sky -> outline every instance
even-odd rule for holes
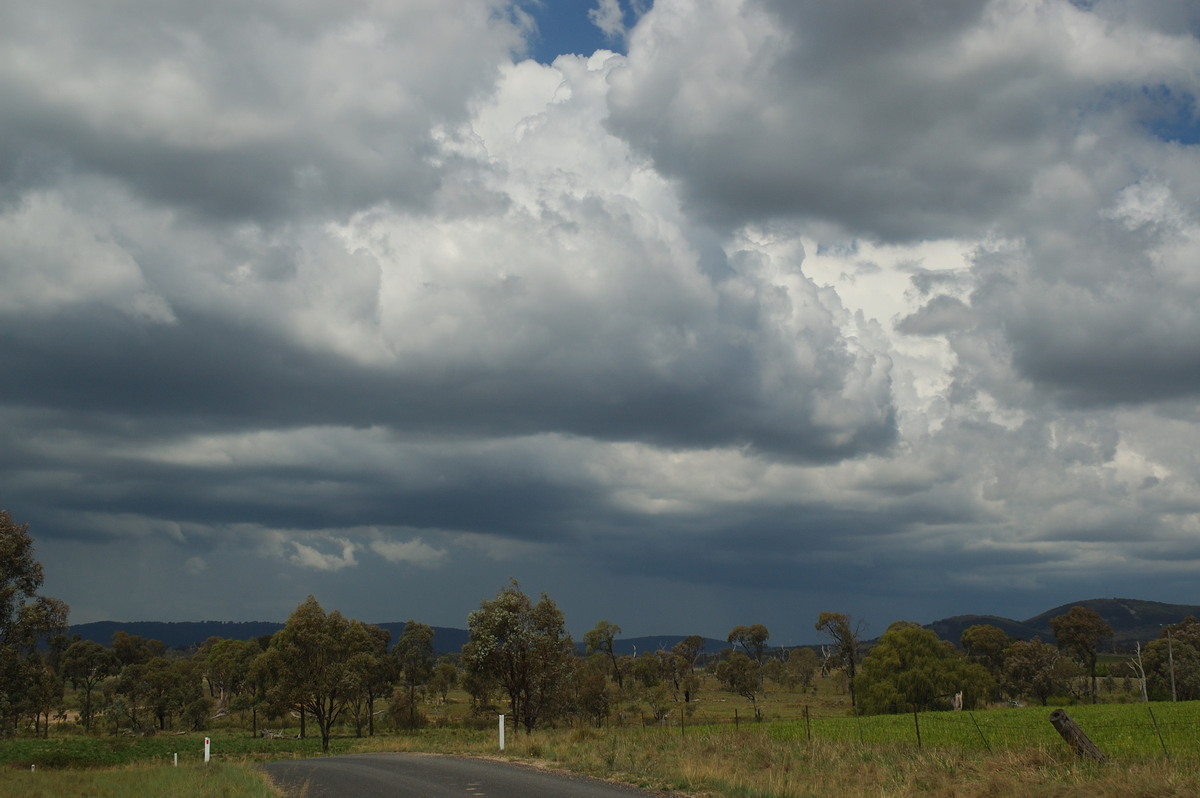
[[[71,605],[71,620],[283,620],[307,595],[356,619],[465,627],[468,614],[515,578],[527,593],[554,598],[577,638],[603,618],[630,635],[697,634],[723,638],[734,625],[765,623],[775,644],[813,642],[820,611],[849,612],[877,634],[893,622],[975,613],[1025,618],[1070,601],[1105,596],[1200,604],[1200,6],[1190,0],[964,0],[679,0],[131,1],[48,0],[0,5],[0,506],[29,526],[50,594]]]

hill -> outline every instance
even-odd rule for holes
[[[1051,609],[1025,620],[1018,620],[992,615],[963,615],[946,618],[927,624],[940,638],[957,644],[964,630],[975,624],[987,624],[999,627],[1012,637],[1027,640],[1037,637],[1047,642],[1055,641],[1049,620],[1080,604],[1097,612],[1114,629],[1114,642],[1119,645],[1158,638],[1162,625],[1177,623],[1189,616],[1200,617],[1200,605],[1183,605],[1133,599],[1112,598],[1076,601]],[[172,649],[188,649],[198,646],[210,637],[246,640],[272,634],[284,625],[276,622],[122,622],[104,621],[71,626],[68,633],[109,646],[116,630],[162,642]],[[681,635],[658,635],[614,640],[616,652],[622,655],[669,649],[685,638]],[[458,653],[469,638],[466,629],[433,626],[435,633],[433,644],[437,654]],[[705,638],[705,653],[716,653],[729,646],[724,640]],[[404,622],[377,623],[391,633],[394,642],[402,632]]]
[[[1083,606],[1093,610],[1111,626],[1114,632],[1114,641],[1117,645],[1157,639],[1163,625],[1178,623],[1190,616],[1200,617],[1200,605],[1183,605],[1133,599],[1112,598],[1076,601],[1053,608],[1023,621],[988,615],[963,615],[944,619],[925,625],[944,639],[957,644],[963,631],[972,625],[987,624],[999,627],[1012,637],[1029,640],[1038,637],[1047,643],[1055,640],[1050,624],[1051,619],[1067,612],[1074,606]]]
[[[213,621],[191,622],[123,622],[103,621],[70,626],[68,634],[110,646],[114,632],[121,630],[128,634],[161,641],[169,648],[184,650],[198,646],[210,637],[249,640],[265,635],[272,635],[284,626],[280,622],[223,622]],[[467,630],[434,626],[434,653],[457,653],[467,641]],[[405,625],[402,621],[375,624],[391,632],[393,643],[402,632]]]
[[[213,621],[191,622],[121,622],[103,621],[70,626],[69,634],[110,646],[114,632],[120,630],[128,634],[163,642],[168,648],[181,650],[194,649],[210,637],[246,640],[273,634],[284,626],[277,622],[223,622]],[[614,650],[620,655],[671,648],[686,637],[678,635],[661,635],[614,640]],[[458,653],[468,639],[468,630],[448,627],[434,627],[434,648],[436,654]],[[405,626],[404,622],[384,622],[376,625],[390,632],[392,642],[399,638]],[[727,642],[705,637],[705,653],[716,653],[728,646]]]

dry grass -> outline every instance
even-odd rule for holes
[[[361,745],[372,750],[420,750],[473,755],[497,756],[618,781],[656,790],[693,796],[741,798],[789,798],[825,796],[848,798],[1084,798],[1190,797],[1200,795],[1200,764],[1190,760],[1180,763],[1157,761],[1096,765],[1078,761],[1068,750],[1036,746],[990,754],[984,751],[927,749],[919,751],[909,744],[889,745],[779,740],[768,734],[765,727],[733,729],[729,726],[680,734],[678,729],[552,730],[511,737],[502,756],[496,749],[495,734],[480,734],[474,738],[431,734],[379,738]]]
[[[44,769],[36,771],[9,769],[0,769],[0,795],[12,798],[133,798],[158,798],[162,796],[177,796],[191,798],[228,798],[233,795],[242,798],[272,798],[278,794],[270,787],[261,771],[246,765],[213,762],[208,765],[199,764],[177,767],[157,765],[133,765],[107,769],[63,770]]]

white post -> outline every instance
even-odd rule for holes
[[[177,767],[178,765],[178,752],[174,753],[174,766]]]
[[[501,714],[499,717],[499,748],[501,751],[505,750],[505,715]]]
[[[210,754],[211,740],[207,736],[204,740],[204,762],[207,763],[210,761]]]

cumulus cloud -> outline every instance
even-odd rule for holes
[[[615,38],[622,37],[625,33],[624,14],[619,0],[597,0],[597,6],[588,10],[588,19],[609,38]]]
[[[31,8],[8,8],[0,41],[0,98],[7,109],[0,133],[10,144],[0,156],[0,173],[9,189],[45,183],[64,173],[94,175],[130,187],[140,198],[217,220],[249,219],[274,224],[298,214],[343,212],[382,201],[420,208],[437,185],[440,176],[429,160],[437,152],[430,135],[433,124],[464,119],[469,100],[487,89],[494,67],[519,40],[500,2],[413,2],[386,8],[367,2],[295,5],[224,3],[219,12],[199,14],[180,6],[141,2],[125,8],[129,17],[113,15],[89,3],[58,0]]]
[[[856,233],[900,240],[978,233],[1014,214],[1045,168],[1073,156],[1081,137],[1120,135],[1130,107],[1113,103],[1095,120],[1087,113],[1115,92],[1150,85],[1189,86],[1198,56],[1189,35],[1136,32],[1066,2],[975,2],[954,4],[849,2],[836,4],[758,0],[663,0],[630,36],[629,67],[614,77],[610,125],[680,183],[691,202],[711,219],[732,223],[760,217],[799,216],[834,222]]]
[[[0,11],[0,281],[0,451],[0,503],[45,536],[47,572],[71,590],[100,589],[83,563],[137,561],[136,583],[163,596],[189,586],[175,613],[198,618],[211,606],[281,618],[308,591],[360,618],[417,615],[379,606],[381,593],[431,610],[422,620],[456,626],[482,595],[516,577],[590,620],[607,616],[631,630],[669,586],[706,614],[711,635],[749,618],[792,626],[803,608],[872,613],[1034,612],[1097,590],[1182,600],[1199,554],[1195,464],[1200,166],[1192,108],[1200,59],[1195,15],[1186,3],[928,2],[697,0],[594,4],[589,19],[629,47],[540,63],[518,59],[536,7],[497,2],[233,4],[215,14],[156,4],[131,5],[125,15],[58,0]],[[96,617],[137,613],[134,599],[85,595],[71,602]],[[657,618],[690,623],[686,612],[663,607]]]

